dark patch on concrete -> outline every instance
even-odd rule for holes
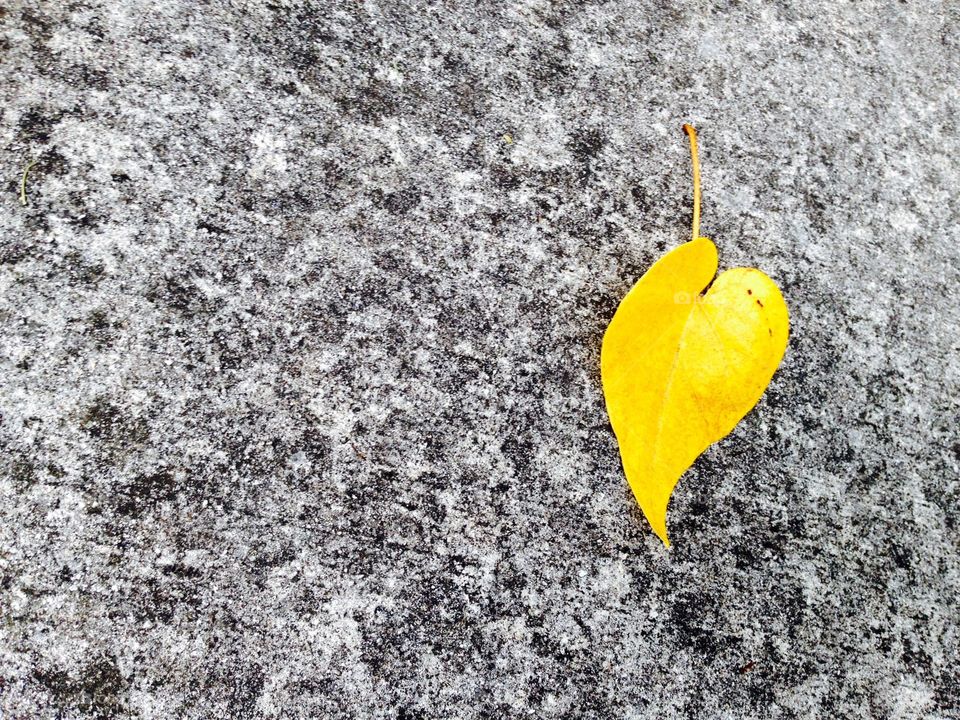
[[[91,661],[83,667],[78,675],[59,669],[37,669],[33,676],[35,680],[49,695],[53,703],[64,711],[81,713],[85,717],[105,720],[127,716],[127,699],[129,684],[120,672],[115,659],[110,656]]]
[[[419,204],[421,196],[420,190],[414,187],[410,187],[395,192],[389,193],[383,197],[383,204],[386,209],[393,214],[398,215],[404,215],[415,208]]]
[[[114,489],[114,495],[111,500],[118,513],[136,518],[140,517],[143,512],[149,509],[154,509],[162,502],[174,499],[178,492],[178,484],[173,473],[165,469],[161,469],[154,472],[136,476],[127,484],[120,485]]]
[[[149,437],[149,427],[144,419],[127,413],[122,407],[105,397],[99,397],[85,409],[80,419],[79,426],[96,444],[105,462],[118,463],[143,446]]]

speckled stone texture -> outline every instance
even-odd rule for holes
[[[952,2],[471,2],[460,4],[211,0],[7,0],[0,7],[0,710],[2,718],[709,718],[960,718],[960,352],[960,131],[960,6]],[[784,363],[759,406],[681,480],[668,517],[674,548],[665,552],[633,503],[605,413],[598,370],[601,335],[619,300],[650,263],[689,235],[691,177],[683,121],[701,130],[705,233],[719,244],[722,267],[757,265],[780,283],[792,312],[792,337]]]

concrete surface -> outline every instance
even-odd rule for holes
[[[960,718],[960,509],[960,199],[960,6],[953,2],[611,2],[330,3],[167,0],[5,0],[0,12],[0,711],[5,718]],[[668,517],[675,548],[665,552],[637,510],[624,480],[601,398],[598,363],[601,334],[620,297],[659,254],[687,239],[691,212],[685,121],[697,124],[703,148],[704,232],[719,244],[722,267],[757,265],[783,286],[794,326],[785,362],[758,408],[681,480]]]

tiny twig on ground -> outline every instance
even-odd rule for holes
[[[355,453],[360,459],[365,460],[366,460],[366,456],[359,450],[355,444],[351,441],[350,444],[353,449]]]

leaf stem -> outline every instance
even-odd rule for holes
[[[27,206],[26,185],[27,175],[34,165],[36,164],[37,160],[33,159],[28,163],[23,172],[20,184],[20,202],[22,206]]]
[[[698,151],[697,134],[695,128],[689,124],[684,124],[683,129],[688,135],[690,139],[691,154],[693,169],[693,188],[694,192],[693,203],[693,223],[692,232],[693,240],[696,240],[699,236],[701,194],[700,185],[700,172]]]

